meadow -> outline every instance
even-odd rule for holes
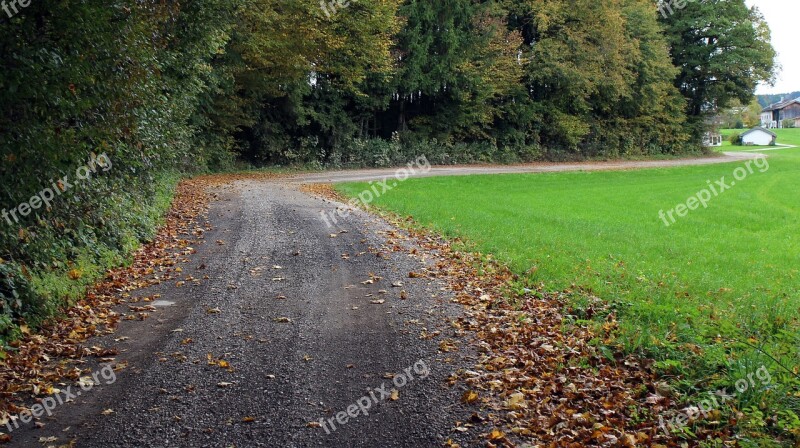
[[[409,180],[376,200],[373,206],[405,216],[412,215],[417,225],[450,237],[461,237],[475,250],[495,255],[529,283],[542,285],[546,291],[567,292],[571,306],[577,309],[593,295],[607,302],[620,321],[621,330],[615,343],[618,349],[656,359],[656,367],[689,395],[711,387],[731,387],[744,373],[766,363],[778,374],[785,374],[780,401],[791,401],[774,404],[783,411],[800,408],[791,394],[797,391],[798,351],[800,292],[800,148],[763,151],[769,157],[760,169],[751,169],[741,180],[733,182],[735,173],[744,163],[629,171],[444,177]],[[682,216],[673,213],[674,223],[662,219],[662,213],[693,202],[689,199],[724,178],[729,187]],[[800,145],[800,129],[778,130],[780,144]],[[353,196],[369,187],[366,183],[339,185],[340,192]],[[759,398],[744,396],[740,406],[753,405]],[[721,150],[754,150],[753,148],[727,146]]]

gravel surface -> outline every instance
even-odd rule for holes
[[[452,433],[456,422],[466,420],[472,412],[458,403],[462,391],[446,386],[445,379],[458,368],[468,366],[469,353],[439,353],[440,339],[453,335],[448,318],[460,311],[439,282],[409,276],[409,272],[422,270],[424,262],[404,252],[383,249],[387,225],[359,211],[330,229],[320,217],[321,210],[334,210],[335,204],[308,196],[291,187],[271,182],[242,181],[220,189],[208,216],[213,228],[183,268],[183,275],[210,279],[178,288],[173,280],[136,294],[161,294],[160,300],[170,302],[142,322],[123,321],[117,333],[89,344],[120,348],[118,359],[130,362],[111,386],[102,383],[43,419],[44,428],[15,430],[13,446],[43,446],[38,440],[55,437],[54,446],[75,440],[78,447],[290,447],[319,446],[342,447],[404,447],[441,446],[450,437],[467,446],[478,443],[476,434]],[[440,329],[441,337],[421,340],[422,331],[430,333]],[[396,388],[397,396],[385,396]]]
[[[441,353],[438,342],[455,335],[448,322],[461,311],[441,282],[408,276],[423,269],[425,261],[385,247],[388,232],[394,231],[381,220],[356,210],[330,228],[320,215],[341,205],[301,193],[296,185],[306,183],[385,180],[395,175],[396,169],[343,171],[298,175],[276,182],[240,181],[218,188],[208,218],[212,228],[196,246],[197,252],[185,261],[182,275],[204,280],[177,286],[174,280],[135,293],[140,296],[161,294],[158,310],[144,321],[123,321],[116,334],[88,341],[91,345],[119,349],[117,360],[129,362],[111,385],[101,376],[99,384],[39,420],[39,428],[29,424],[13,431],[12,447],[57,446],[71,442],[77,447],[436,447],[450,438],[464,446],[486,446],[478,434],[487,428],[473,428],[467,432],[454,431],[456,423],[468,420],[473,411],[458,402],[463,390],[446,386],[446,378],[455,371],[474,364],[474,353],[462,348],[459,352]],[[539,164],[496,167],[436,167],[427,172],[417,170],[414,176],[457,175],[649,168],[733,162],[760,156],[746,153],[726,153],[722,156],[698,159],[570,164]],[[434,338],[420,336],[442,332]],[[87,364],[97,371],[103,366]]]
[[[493,165],[439,166],[433,167],[429,170],[420,170],[415,164],[413,172],[409,171],[410,177],[454,176],[491,174],[508,174],[585,171],[623,170],[720,164],[754,159],[765,155],[742,152],[724,152],[719,155],[697,158],[660,160],[567,163],[538,163],[514,165]],[[290,177],[289,181],[297,183],[332,183],[366,181],[380,181],[390,179],[394,177],[398,169],[392,168],[386,169],[371,169],[332,171],[317,173],[302,174]]]

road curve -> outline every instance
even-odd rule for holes
[[[707,165],[738,162],[755,159],[765,155],[742,152],[725,152],[720,155],[711,157],[659,160],[594,162],[556,163],[540,163],[509,165],[478,165],[434,166],[430,170],[409,172],[410,177],[460,176],[468,175],[540,173],[581,171],[594,171],[623,170]],[[384,181],[395,176],[397,169],[393,168],[384,169],[366,169],[329,171],[317,173],[300,174],[288,177],[286,181],[294,183],[336,183],[370,181]]]
[[[441,353],[438,345],[446,338],[459,338],[448,322],[461,312],[440,281],[409,276],[424,269],[424,250],[410,256],[406,242],[381,220],[356,210],[330,228],[322,214],[330,217],[340,204],[309,196],[296,187],[302,183],[382,180],[395,175],[396,169],[331,172],[299,175],[275,181],[240,180],[218,188],[207,219],[211,228],[181,266],[181,285],[172,280],[135,293],[135,297],[160,295],[149,320],[122,322],[116,334],[91,340],[89,344],[118,351],[117,362],[128,362],[113,384],[100,384],[39,420],[39,428],[29,425],[13,431],[12,447],[73,444],[79,447],[440,447],[450,438],[466,447],[486,445],[478,434],[486,428],[456,429],[456,422],[468,421],[472,411],[458,402],[463,390],[446,386],[446,379],[456,370],[474,365],[474,354],[463,348],[457,353]],[[422,176],[651,168],[733,162],[754,158],[755,154],[727,153],[720,157],[682,160],[502,166],[438,167],[415,175]],[[126,305],[117,311],[132,314]]]

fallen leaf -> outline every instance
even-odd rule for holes
[[[494,430],[490,432],[488,436],[489,440],[493,440],[493,441],[505,439],[505,435],[500,430],[496,429],[494,429]]]
[[[466,391],[462,396],[461,401],[466,404],[471,404],[477,401],[479,397],[478,393],[473,391]]]

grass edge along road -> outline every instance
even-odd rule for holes
[[[743,414],[728,413],[743,435],[771,434],[787,440],[800,434],[800,384],[795,373],[800,367],[797,311],[800,307],[800,242],[794,234],[800,216],[800,148],[769,151],[769,170],[757,170],[707,203],[708,207],[692,210],[667,228],[657,213],[683,203],[716,179],[731,179],[743,163],[616,172],[589,172],[412,179],[377,199],[372,205],[405,216],[412,215],[419,225],[449,237],[463,237],[475,250],[494,254],[530,283],[568,294],[577,310],[594,295],[610,303],[621,322],[621,331],[616,341],[625,350],[655,359],[655,369],[669,381],[688,405],[695,396],[719,389],[735,392],[737,381],[764,364],[775,379],[767,388],[752,388],[737,397],[732,406]],[[800,129],[778,130],[780,144],[800,145]],[[337,190],[351,197],[370,187],[367,183],[337,185]],[[603,316],[578,316],[579,321],[600,326]]]

